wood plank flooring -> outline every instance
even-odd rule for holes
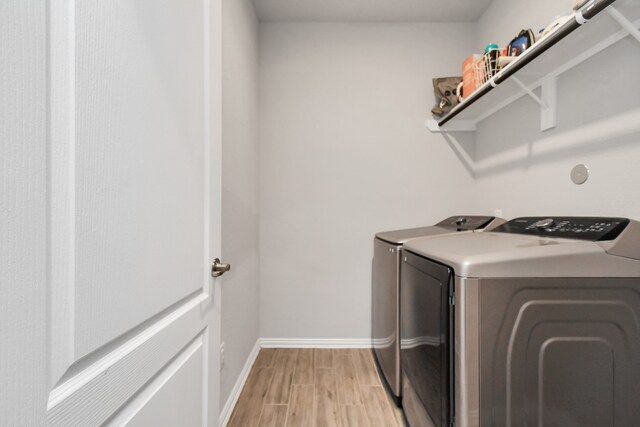
[[[391,401],[379,379],[370,350],[362,349],[262,349],[255,362],[228,425],[234,427],[405,427],[401,412]]]

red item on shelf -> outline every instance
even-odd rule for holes
[[[472,54],[465,60],[462,66],[463,86],[463,97],[466,98],[474,92],[478,88],[475,76],[474,67],[475,62],[481,57],[477,54]]]

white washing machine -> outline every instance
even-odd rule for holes
[[[505,222],[504,220],[485,216],[454,216],[446,219],[433,226],[418,228],[385,232],[378,233],[374,239],[374,251],[372,288],[372,328],[374,355],[383,379],[398,405],[400,406],[401,384],[399,330],[400,317],[399,297],[401,254],[403,245],[412,239],[438,236],[466,232],[470,232],[493,228]]]
[[[436,239],[411,240],[403,248],[401,292],[401,359],[403,374],[403,408],[411,426],[461,427],[482,426],[554,426],[573,427],[640,426],[640,223],[622,218],[563,217],[553,218],[528,217],[512,220],[490,232],[448,236]]]

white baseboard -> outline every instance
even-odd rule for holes
[[[261,346],[261,340],[258,339],[247,359],[247,360],[222,410],[219,417],[219,426],[225,427],[228,423],[245,384],[247,380],[252,367],[259,353]]]
[[[343,339],[329,339],[277,338],[262,338],[260,341],[261,347],[266,348],[372,348],[372,342],[371,338]]]

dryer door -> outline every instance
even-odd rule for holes
[[[401,282],[401,363],[403,374],[404,409],[408,420],[412,426],[448,426],[452,417],[453,404],[452,393],[452,322],[453,307],[448,304],[453,291],[453,271],[448,267],[405,251],[403,255]]]
[[[376,238],[374,242],[373,278],[372,322],[374,354],[386,381],[394,396],[401,396],[400,383],[399,336],[399,266],[401,246],[390,244]]]

